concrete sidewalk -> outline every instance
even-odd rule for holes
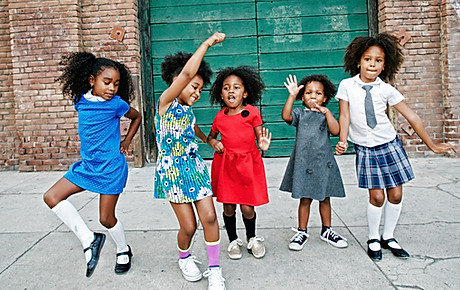
[[[242,260],[230,260],[225,253],[228,242],[225,230],[221,230],[221,264],[228,289],[293,289],[297,288],[320,289],[460,289],[460,159],[443,157],[423,158],[410,158],[417,178],[404,186],[404,205],[395,236],[412,257],[402,261],[384,249],[382,262],[373,262],[366,256],[367,224],[366,218],[367,192],[357,187],[354,165],[354,155],[337,156],[348,197],[332,199],[333,214],[332,218],[333,228],[349,240],[349,248],[337,249],[320,240],[319,234],[321,225],[317,202],[313,202],[309,227],[310,238],[303,250],[299,252],[290,251],[287,246],[293,234],[291,227],[297,227],[297,201],[278,189],[288,158],[264,159],[269,187],[270,203],[257,208],[257,233],[265,238],[267,253],[263,259],[257,260],[244,251]],[[142,168],[131,168],[127,187],[116,211],[126,230],[127,239],[134,252],[132,268],[126,275],[118,276],[114,274],[115,246],[111,238],[107,238],[97,269],[91,278],[85,278],[86,265],[79,241],[42,202],[42,194],[62,176],[65,172],[44,172],[34,173],[0,172],[0,289],[207,289],[207,281],[188,282],[183,279],[177,264],[176,235],[179,226],[168,202],[153,199],[153,165]],[[69,198],[92,230],[106,232],[98,222],[98,200],[96,194],[85,192]],[[191,253],[204,263],[198,266],[204,271],[208,262],[201,228],[197,233]],[[240,211],[237,222],[240,238],[245,236]],[[222,206],[216,203],[219,223],[222,229]]]

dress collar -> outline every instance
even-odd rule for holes
[[[106,101],[106,100],[99,96],[95,96],[92,94],[92,90],[91,88],[88,92],[83,95],[84,98],[89,101],[98,102],[102,102]]]

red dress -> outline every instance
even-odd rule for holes
[[[245,108],[240,114],[229,116],[224,113],[229,110],[226,108],[218,112],[213,122],[212,131],[221,134],[221,141],[225,148],[222,154],[215,153],[211,170],[211,184],[214,196],[216,196],[218,202],[230,204],[239,204],[256,206],[268,203],[268,195],[266,178],[264,166],[260,152],[256,145],[254,128],[258,126],[262,125],[262,120],[259,112],[257,108],[247,104]]]

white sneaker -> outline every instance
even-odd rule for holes
[[[298,251],[302,250],[307,241],[309,236],[306,232],[302,231],[297,230],[299,229],[292,228],[293,231],[297,233],[290,239],[289,249],[293,250]]]
[[[248,252],[252,254],[255,258],[260,258],[264,257],[265,253],[265,248],[262,242],[264,241],[264,238],[262,237],[256,237],[258,236],[250,238],[250,239],[247,246]]]
[[[225,284],[225,280],[222,276],[222,271],[221,267],[212,267],[203,273],[204,277],[208,277],[208,290],[224,290],[226,289]]]
[[[240,259],[242,256],[241,247],[243,244],[242,240],[238,238],[237,239],[232,241],[229,245],[227,249],[227,252],[230,259]]]
[[[337,233],[331,228],[329,228],[320,236],[323,241],[327,242],[332,245],[339,248],[344,248],[348,246],[348,244],[347,239],[343,237]]]
[[[195,263],[197,263],[201,264],[201,262],[197,261],[195,256],[190,256],[188,257],[183,259],[179,259],[178,262],[180,268],[184,277],[187,281],[192,281],[190,282],[198,281],[202,278],[202,274]]]

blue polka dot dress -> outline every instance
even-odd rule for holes
[[[111,100],[102,102],[87,100],[83,95],[75,107],[78,114],[78,129],[81,145],[80,152],[82,160],[74,163],[64,177],[76,185],[84,189],[101,194],[120,194],[123,190],[126,184],[128,173],[128,167],[124,154],[120,152],[120,118],[129,111],[130,106],[118,96],[114,96]]]
[[[160,117],[157,111],[154,121],[156,132],[156,138],[158,150],[158,155],[154,180],[155,186],[155,190],[154,194],[155,198],[164,198],[174,203],[186,203],[196,201],[212,195],[209,173],[205,164],[198,152],[198,145],[195,140],[195,134],[194,130],[195,122],[195,117],[191,110],[191,107],[180,105],[176,98],[166,112]]]

